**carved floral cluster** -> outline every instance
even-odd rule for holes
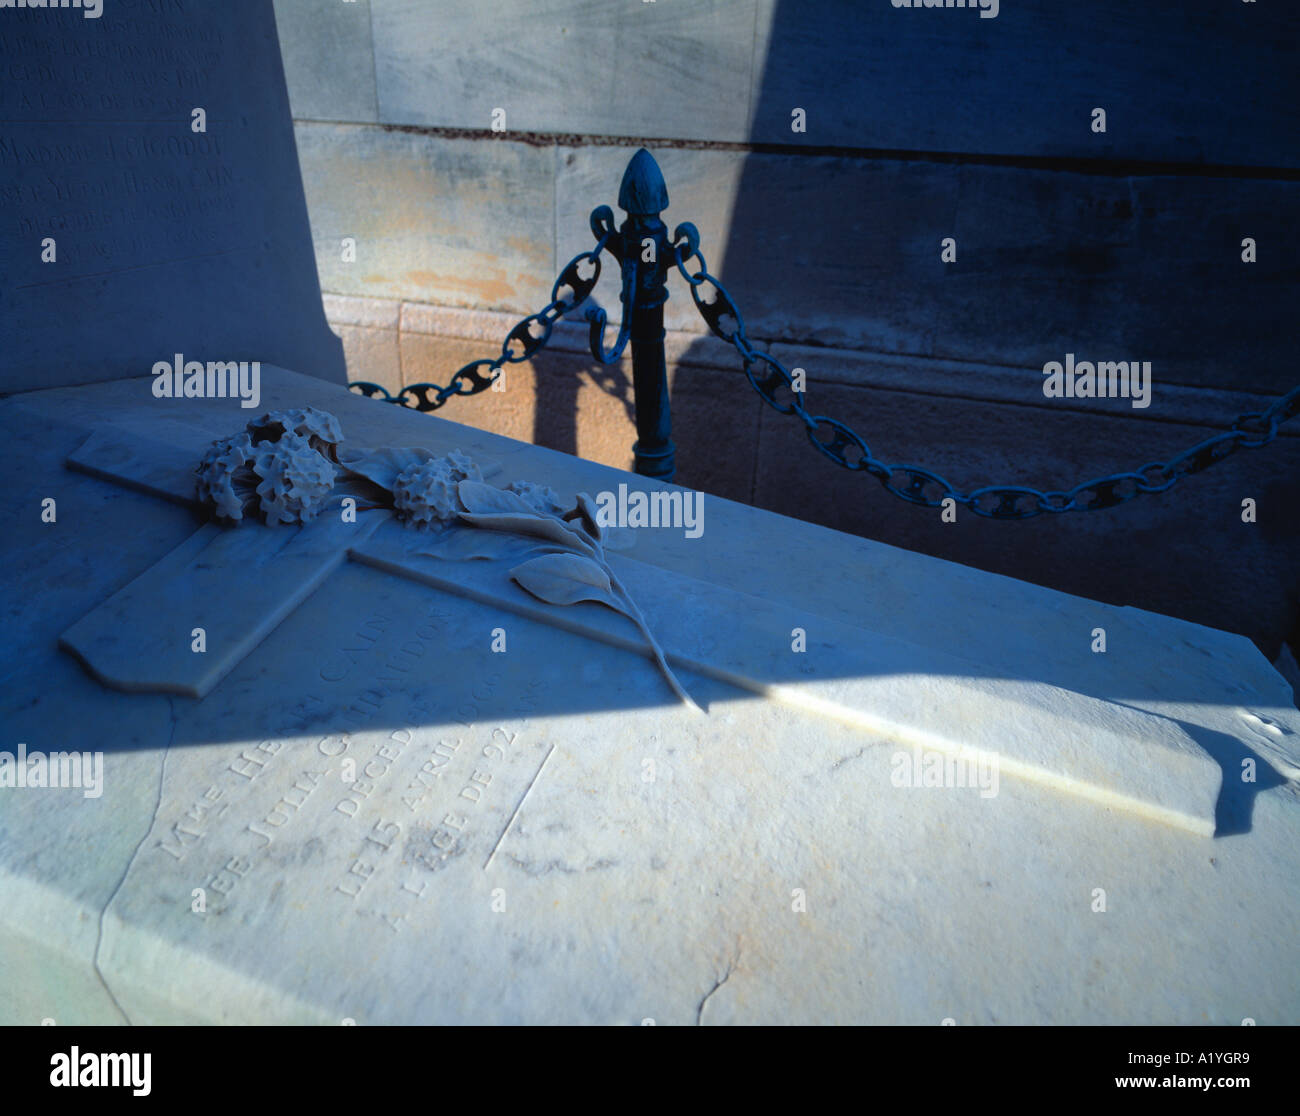
[[[514,481],[507,485],[505,490],[516,494],[531,508],[540,514],[561,516],[565,510],[556,493],[549,487],[526,481]]]
[[[462,510],[456,488],[462,480],[483,481],[481,470],[468,456],[458,451],[453,451],[443,457],[437,457],[406,468],[396,476],[391,491],[395,510],[399,519],[411,526],[425,528],[445,525],[454,521]]]
[[[343,437],[335,416],[312,408],[267,413],[248,423],[245,431],[213,442],[196,469],[198,500],[220,521],[239,522],[248,514],[270,524],[308,523],[318,515],[338,476],[336,447]]]
[[[255,446],[267,441],[275,443],[289,433],[307,439],[310,447],[333,462],[337,462],[337,445],[343,441],[341,427],[336,417],[329,413],[309,407],[270,412],[248,423],[247,429]]]
[[[249,423],[246,431],[213,443],[197,468],[199,498],[220,519],[238,522],[246,512],[256,512],[268,523],[306,523],[318,514],[341,468],[347,475],[346,485],[378,507],[390,507],[405,526],[434,531],[419,555],[450,560],[523,560],[508,571],[511,579],[535,598],[557,606],[595,601],[619,612],[637,624],[670,688],[691,708],[699,709],[677,680],[641,612],[607,560],[606,549],[620,545],[619,529],[604,526],[590,497],[580,492],[574,507],[566,509],[552,488],[520,480],[501,488],[485,483],[482,470],[469,456],[455,449],[442,457],[425,448],[388,448],[339,456],[335,448],[343,437],[334,416],[311,409],[270,413]]]

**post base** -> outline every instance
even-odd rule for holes
[[[672,481],[675,475],[675,446],[671,440],[664,445],[653,450],[642,450],[640,442],[634,443],[633,450],[635,462],[634,468],[637,474],[668,482]]]

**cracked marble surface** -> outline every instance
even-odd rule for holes
[[[704,719],[672,704],[640,654],[355,563],[344,564],[201,699],[118,693],[100,685],[57,645],[58,635],[194,532],[187,510],[62,468],[61,459],[105,416],[182,446],[201,445],[230,425],[233,411],[181,405],[161,429],[125,382],[0,402],[16,482],[0,494],[12,522],[2,609],[12,641],[0,671],[1,747],[103,749],[106,789],[97,801],[72,790],[0,789],[0,1020],[7,1022],[494,1022],[642,1023],[837,1022],[1300,1022],[1293,928],[1300,923],[1300,803],[1285,768],[1297,722],[1275,698],[1285,685],[1246,641],[1130,610],[1107,608],[712,500],[702,549],[648,537],[636,557],[704,581],[721,576],[818,617],[976,660],[994,682],[1041,678],[1066,690],[1173,719],[1225,771],[1254,758],[1260,780],[1220,796],[1212,839],[1007,777],[990,798],[975,787],[897,785],[898,741],[683,670],[682,681],[709,711]],[[469,449],[503,464],[504,480],[544,478],[562,494],[616,486],[626,475],[278,375],[264,375],[267,406],[324,406],[367,440]],[[928,628],[894,612],[901,585],[964,603],[933,611]],[[1106,623],[1115,657],[1070,655],[1072,638]],[[770,545],[735,566],[746,536],[760,529]],[[189,638],[184,598],[158,602]],[[58,498],[58,525],[39,523],[39,499]],[[506,629],[508,653],[489,651],[495,627]],[[872,588],[844,594],[849,572]]]

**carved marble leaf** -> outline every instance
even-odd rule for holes
[[[567,549],[594,556],[596,552],[595,546],[579,532],[570,529],[553,517],[532,513],[528,515],[486,514],[461,513],[462,520],[475,526],[493,530],[544,539]]]
[[[627,609],[614,595],[608,573],[595,561],[578,555],[561,553],[555,553],[534,558],[510,571],[510,576],[532,595],[551,604],[567,605],[583,601],[596,601],[627,615]]]
[[[516,494],[489,484],[471,480],[462,480],[456,488],[462,504],[467,512],[482,515],[510,515],[533,516],[540,515],[536,510]]]
[[[438,456],[432,451],[419,447],[407,448],[391,448],[347,454],[340,452],[339,463],[348,471],[354,473],[391,492],[397,476],[405,470],[433,459]]]

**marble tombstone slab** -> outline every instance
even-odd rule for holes
[[[185,499],[184,476],[212,439],[241,429],[250,414],[231,399],[156,400],[147,377],[16,395],[0,403],[0,454],[6,467],[0,768],[62,751],[102,756],[92,787],[0,786],[0,1022],[710,1023],[1294,1023],[1300,1020],[1300,973],[1293,961],[1300,906],[1300,719],[1284,682],[1247,640],[1132,609],[1101,605],[706,497],[702,533],[642,527],[612,561],[701,713],[676,700],[628,621],[598,604],[545,605],[510,582],[503,562],[431,559],[387,513],[307,528],[202,528]],[[263,366],[264,407],[316,406],[338,416],[348,445],[462,449],[509,481],[545,482],[561,497],[665,485],[354,396],[318,379]]]

